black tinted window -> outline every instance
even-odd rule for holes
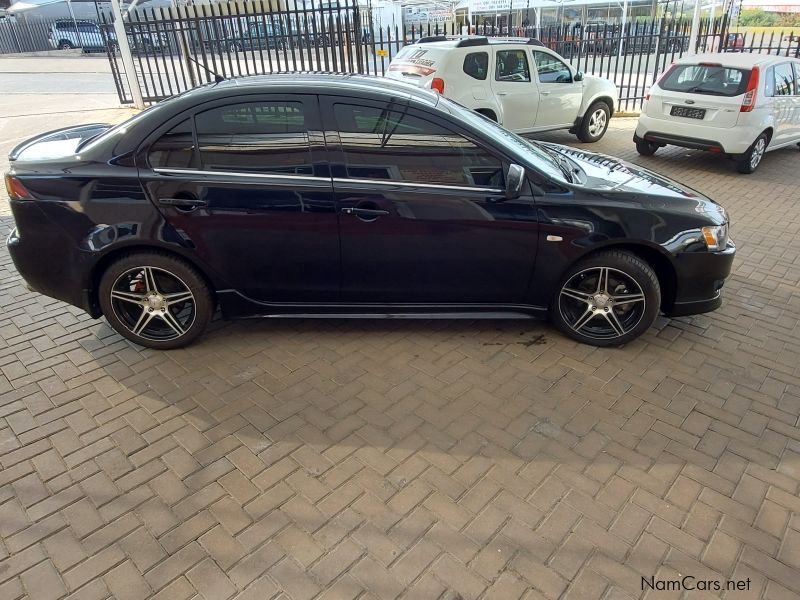
[[[773,72],[772,96],[779,96],[796,95],[796,91],[793,71],[791,63],[784,63],[775,66],[772,70]]]
[[[502,162],[468,139],[423,119],[397,111],[352,105],[336,104],[334,111],[347,164],[348,178],[385,179],[417,183],[485,187],[503,187]]]
[[[218,107],[196,115],[195,120],[200,157],[204,169],[249,172],[285,174],[313,174],[309,139],[302,102],[275,102],[245,103]]]
[[[500,81],[531,82],[529,66],[525,50],[504,50],[496,52],[496,69],[495,80]]]
[[[487,52],[474,52],[466,55],[464,60],[463,69],[464,73],[478,80],[485,80],[487,76],[489,58]]]
[[[155,142],[151,147],[148,159],[151,167],[156,168],[162,167],[177,168],[193,168],[197,166],[196,156],[191,123],[189,118],[174,127]]]
[[[662,89],[670,91],[725,96],[736,96],[745,93],[750,74],[749,70],[729,68],[713,65],[678,65],[658,84]]]

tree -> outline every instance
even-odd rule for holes
[[[749,9],[741,12],[738,19],[738,26],[765,27],[775,26],[778,20],[778,15],[774,13],[769,13],[759,9]]]

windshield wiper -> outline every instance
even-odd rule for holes
[[[562,172],[569,183],[574,183],[573,168],[569,161],[562,155],[556,151],[549,148],[547,146],[536,144],[536,146],[550,156]]]

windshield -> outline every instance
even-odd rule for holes
[[[489,136],[496,139],[513,148],[514,151],[525,156],[534,166],[547,175],[561,181],[568,181],[557,160],[542,146],[537,143],[522,137],[504,128],[495,122],[457,103],[442,97],[439,102],[460,118]]]
[[[658,85],[661,89],[669,91],[732,97],[744,94],[749,80],[750,70],[726,67],[718,65],[699,64],[697,65],[676,65]]]

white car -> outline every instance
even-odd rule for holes
[[[556,53],[545,47],[538,40],[477,37],[448,38],[440,36],[420,39],[417,43],[406,46],[393,58],[387,73],[387,77],[414,83],[437,91],[446,97],[482,114],[515,132],[526,133],[567,128],[585,142],[595,142],[604,135],[610,118],[618,105],[618,90],[612,82],[602,78],[585,75],[569,65]]]
[[[684,57],[672,64],[651,88],[639,119],[634,138],[639,154],[650,156],[667,144],[726,154],[734,158],[738,172],[751,174],[759,165],[765,152],[800,143],[800,60],[787,57],[744,53],[717,53]]]

